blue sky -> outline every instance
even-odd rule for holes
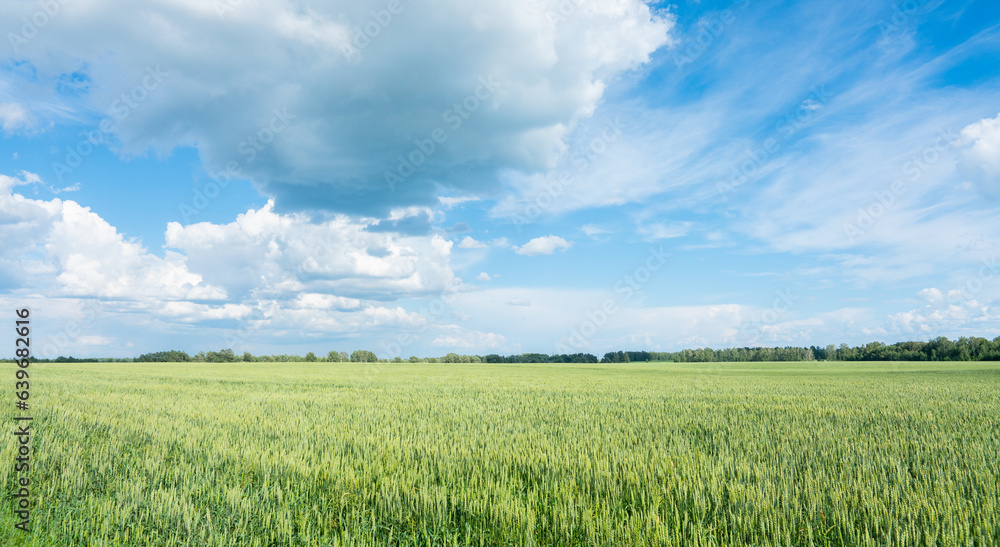
[[[163,0],[140,3],[98,0],[45,5],[21,0],[0,5],[5,41],[0,67],[0,298],[7,308],[32,307],[37,356],[128,356],[165,349],[299,353],[371,349],[382,357],[460,353],[570,352],[759,345],[817,345],[1000,335],[1000,6],[990,1],[824,2],[708,1],[672,4],[623,0],[515,0],[503,3],[364,1]]]

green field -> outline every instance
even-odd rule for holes
[[[32,534],[14,531],[14,437],[6,434],[0,451],[0,480],[5,490],[0,526],[4,546],[230,545],[234,546],[347,545],[1000,545],[1000,363],[721,363],[596,365],[266,364],[32,364],[31,405],[34,432]],[[0,366],[10,385],[1,417],[12,431],[14,364]]]

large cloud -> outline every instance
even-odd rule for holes
[[[99,112],[110,112],[117,121],[109,133],[126,153],[196,145],[210,173],[233,167],[277,199],[278,208],[328,208],[341,211],[385,212],[392,205],[430,202],[441,187],[489,193],[501,170],[535,171],[552,167],[578,121],[593,114],[611,78],[648,60],[648,55],[667,42],[673,19],[638,0],[515,0],[488,3],[442,0],[419,3],[380,0],[340,2],[247,0],[128,2],[113,0],[68,3],[30,38],[12,43],[17,57],[33,64],[43,81],[76,72],[85,101]],[[39,9],[35,3],[0,4],[0,19],[17,22]],[[384,173],[396,170],[411,153],[418,166],[412,176],[404,164],[391,189]]]
[[[166,235],[167,249],[158,254],[124,235],[95,212],[71,200],[30,199],[15,191],[22,187],[45,185],[37,174],[23,172],[15,177],[0,174],[0,288],[18,297],[1,300],[11,306],[29,306],[38,311],[44,357],[92,351],[104,356],[114,343],[123,351],[125,339],[142,339],[147,346],[153,333],[187,339],[192,336],[206,347],[246,348],[256,344],[316,341],[357,336],[359,332],[380,333],[386,329],[429,329],[426,316],[379,302],[466,289],[449,267],[452,243],[439,236],[412,236],[366,230],[379,219],[356,219],[342,215],[316,220],[301,214],[276,214],[271,203],[260,209],[247,211],[230,224],[168,224]],[[427,212],[414,208],[394,211],[389,220],[401,220]]]
[[[439,236],[407,236],[366,230],[374,220],[363,221],[340,215],[327,220],[315,220],[303,214],[278,214],[273,211],[273,202],[269,202],[265,207],[242,214],[233,222],[225,225],[201,223],[184,226],[174,222],[167,225],[166,246],[183,252],[192,268],[202,273],[208,281],[224,286],[236,297],[272,297],[285,298],[305,292],[374,299],[392,299],[443,291],[455,281],[449,262],[452,243]]]
[[[205,283],[201,276],[188,270],[184,256],[168,251],[163,258],[151,254],[138,242],[127,239],[97,214],[73,201],[56,199],[50,201],[29,199],[13,192],[13,187],[41,183],[41,179],[33,173],[21,173],[20,179],[0,174],[0,242],[4,248],[0,260],[0,275],[12,280],[13,287],[40,290],[51,296],[76,296],[148,301],[191,300],[221,300],[227,297],[226,291],[218,286]]]
[[[995,200],[1000,197],[1000,114],[993,118],[986,118],[962,128],[961,135],[962,143],[968,145],[962,156],[961,168],[979,187],[983,194]]]

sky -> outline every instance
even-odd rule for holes
[[[168,349],[266,354],[372,350],[382,358],[463,354],[565,353],[722,347],[848,344],[1000,335],[1000,4],[992,0],[642,2],[638,0],[377,1],[239,0],[18,0],[0,3],[0,301],[4,310],[31,308],[34,356],[125,357]],[[13,349],[13,328],[1,341]]]

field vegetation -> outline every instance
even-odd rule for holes
[[[0,522],[7,545],[68,546],[531,545],[1000,545],[1000,363],[871,363],[782,363],[478,364],[474,365],[351,363],[32,364],[33,496],[32,533],[16,532],[12,504],[15,437],[6,434],[0,448],[0,479],[6,494]],[[3,364],[1,374],[12,379],[14,365]],[[0,417],[12,425],[13,404]]]

